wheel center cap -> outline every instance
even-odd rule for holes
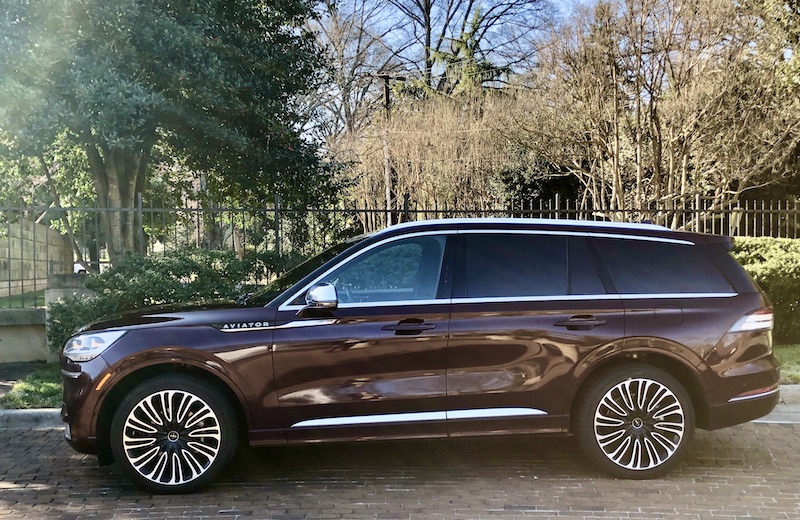
[[[633,419],[632,423],[631,423],[633,427],[638,429],[643,427],[643,420],[640,418],[638,417]]]
[[[171,442],[175,442],[179,440],[180,436],[180,435],[177,431],[173,430],[167,434],[167,439]]]

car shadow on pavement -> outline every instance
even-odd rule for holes
[[[374,479],[399,479],[406,483],[473,478],[484,472],[524,475],[535,479],[538,473],[570,475],[576,478],[599,475],[579,454],[576,442],[572,438],[510,436],[497,438],[385,441],[258,448],[244,447],[238,451],[235,460],[219,480],[221,485],[261,485],[278,482],[295,484],[300,481],[336,481],[344,487],[358,474],[357,480]]]
[[[547,518],[566,512],[576,518],[671,517],[685,515],[777,518],[800,517],[800,448],[800,425],[749,424],[713,432],[697,432],[684,463],[662,478],[645,481],[619,481],[596,470],[583,458],[574,439],[515,436],[490,438],[310,445],[292,447],[242,448],[226,472],[210,486],[192,495],[156,496],[140,490],[123,476],[116,465],[98,467],[95,457],[75,453],[64,443],[61,430],[0,430],[0,517],[59,518],[154,518],[235,516],[282,519],[343,518],[474,518],[536,514]]]

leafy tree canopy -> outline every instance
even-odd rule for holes
[[[303,122],[295,106],[295,98],[314,85],[320,66],[318,49],[301,26],[312,11],[308,0],[188,0],[177,2],[158,0],[7,0],[0,6],[0,127],[12,149],[29,156],[40,156],[64,133],[84,150],[100,206],[112,208],[133,207],[136,193],[147,189],[155,146],[166,147],[182,157],[188,168],[206,172],[209,183],[223,193],[260,198],[277,193],[291,201],[303,201],[319,192],[326,178],[312,148],[301,136]],[[132,237],[123,212],[107,222],[108,233],[120,235],[109,247],[112,255],[132,248]]]

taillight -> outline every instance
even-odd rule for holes
[[[772,308],[765,308],[742,316],[731,328],[728,332],[742,332],[751,331],[772,330],[774,323],[774,314]]]

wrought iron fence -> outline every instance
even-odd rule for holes
[[[800,235],[799,209],[797,201],[770,201],[744,202],[729,208],[719,208],[699,197],[685,205],[612,210],[584,207],[576,201],[562,199],[514,201],[502,207],[459,208],[450,206],[416,207],[406,195],[401,209],[371,208],[367,205],[342,205],[326,208],[285,208],[278,199],[271,205],[257,208],[209,207],[160,208],[141,206],[125,210],[108,210],[96,208],[0,207],[0,308],[13,306],[26,307],[43,305],[43,290],[47,287],[47,275],[101,270],[109,266],[102,223],[104,214],[121,211],[134,220],[136,247],[141,254],[190,248],[231,250],[241,257],[259,255],[285,260],[264,271],[264,281],[288,263],[314,254],[331,245],[351,236],[380,229],[391,223],[441,218],[474,217],[543,218],[650,222],[676,229],[715,234],[796,238]]]

